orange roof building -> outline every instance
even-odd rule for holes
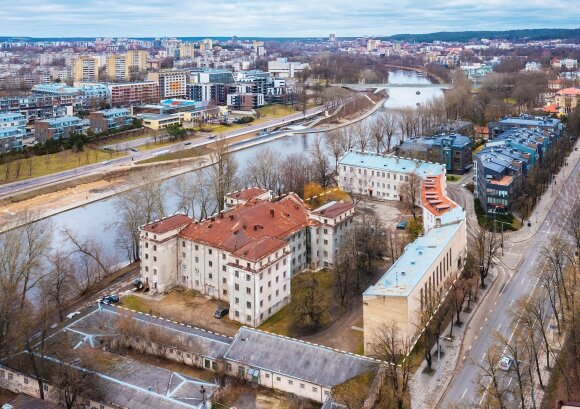
[[[199,222],[182,215],[175,215],[142,227],[140,244],[142,253],[141,274],[146,288],[153,292],[164,292],[176,286],[184,287],[230,303],[229,317],[246,325],[256,327],[290,301],[290,276],[306,269],[315,270],[333,265],[341,242],[351,228],[355,205],[339,202],[331,202],[313,211],[296,195],[291,193],[277,201],[265,200],[260,197],[271,197],[271,193],[265,189],[252,188],[226,195],[226,201],[233,199],[229,204],[232,208]]]

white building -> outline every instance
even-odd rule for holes
[[[349,151],[340,158],[338,169],[338,183],[340,188],[346,191],[358,194],[366,195],[386,200],[401,200],[400,188],[409,180],[409,175],[414,174],[423,179],[429,176],[445,174],[445,165],[413,159],[402,158],[395,156],[385,155],[368,152]]]
[[[304,69],[309,67],[308,63],[295,62],[290,62],[285,58],[278,58],[274,61],[268,61],[268,71],[273,77],[288,78],[293,78],[301,74]]]
[[[445,195],[445,175],[439,175],[424,179],[422,190],[423,219],[425,234],[406,247],[404,252],[376,283],[368,288],[363,295],[364,349],[366,355],[372,355],[376,334],[380,332],[381,326],[393,322],[397,325],[403,338],[414,340],[420,332],[424,310],[430,311],[438,304],[450,281],[462,273],[467,253],[466,219],[463,209]]]
[[[228,301],[230,305],[230,318],[255,328],[290,301],[290,276],[308,268],[315,270],[332,265],[341,241],[353,224],[354,208],[352,204],[333,202],[311,212],[300,198],[292,193],[276,202],[260,199],[266,195],[263,189],[251,188],[249,193],[237,192],[226,196],[227,206],[238,205],[223,213],[199,222],[182,215],[176,215],[142,227],[140,248],[142,257],[141,275],[146,285],[154,292],[163,292],[175,286],[182,286],[221,300]]]

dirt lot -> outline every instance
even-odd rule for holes
[[[226,317],[219,319],[213,317],[214,313],[218,307],[228,307],[227,303],[209,298],[194,292],[181,289],[177,289],[166,294],[152,295],[141,293],[137,293],[122,299],[121,305],[131,309],[159,316],[226,335],[231,336],[235,335],[241,324],[230,320]]]
[[[378,216],[384,228],[395,228],[397,223],[404,220],[408,220],[413,216],[405,209],[403,204],[399,201],[387,201],[372,199],[365,196],[357,205],[357,214],[360,216],[366,214],[374,214]]]

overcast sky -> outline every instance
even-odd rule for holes
[[[249,36],[284,37],[325,36],[332,32],[339,36],[388,35],[402,33],[425,33],[438,31],[503,30],[522,28],[577,28],[580,24],[580,13],[577,0],[333,0],[290,0],[286,1],[264,0],[22,0],[0,0],[0,36],[63,37],[125,36],[129,37],[184,36]]]

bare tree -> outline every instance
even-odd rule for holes
[[[315,181],[320,184],[323,188],[327,188],[330,185],[331,169],[328,159],[327,154],[324,148],[323,141],[321,137],[317,137],[313,139],[313,144],[311,150],[311,155]]]
[[[397,123],[396,118],[392,110],[384,113],[381,119],[382,123],[382,128],[384,133],[385,141],[385,149],[387,153],[391,151],[392,139],[396,132],[397,128]]]
[[[68,256],[56,251],[56,253],[49,257],[48,273],[44,278],[41,286],[43,299],[55,308],[61,322],[64,321],[64,314],[67,303],[75,294],[75,284],[74,269],[71,261]]]
[[[213,148],[210,154],[210,157],[213,164],[210,168],[210,173],[212,177],[213,189],[215,202],[217,203],[217,210],[221,212],[224,208],[225,198],[224,198],[227,193],[233,191],[237,181],[238,164],[235,158],[230,151],[226,140],[221,138],[214,143]]]
[[[485,397],[485,401],[488,407],[498,407],[502,409],[507,409],[507,390],[504,384],[502,371],[498,368],[498,363],[502,357],[502,353],[500,349],[497,345],[491,345],[488,349],[481,362],[475,362],[475,364],[481,371],[480,375],[476,378],[475,382],[479,389],[479,393]]]
[[[400,196],[402,201],[406,208],[410,211],[412,215],[415,220],[417,219],[417,213],[418,203],[420,202],[421,186],[421,181],[419,177],[415,172],[411,172],[408,176],[405,176],[405,183],[402,184],[400,188]]]
[[[337,169],[339,159],[345,152],[343,147],[342,134],[344,131],[341,129],[336,129],[330,131],[326,133],[325,138],[325,144],[327,149],[331,154],[334,160],[334,168]]]
[[[279,155],[270,148],[268,147],[258,149],[254,158],[249,161],[246,170],[245,177],[246,183],[250,186],[254,186],[263,188],[279,194],[281,189],[279,161]]]
[[[369,129],[366,123],[362,121],[360,121],[351,126],[351,131],[353,134],[355,140],[358,147],[362,152],[366,151],[370,141]]]
[[[86,257],[86,261],[90,260],[97,264],[98,268],[98,281],[104,276],[108,276],[111,272],[110,261],[103,247],[92,237],[83,239],[78,236],[69,229],[66,228],[62,230],[63,237],[72,245],[72,249],[68,256],[76,255],[80,254],[81,256]]]
[[[390,384],[391,399],[395,401],[399,409],[403,409],[409,386],[409,382],[412,371],[414,367],[413,360],[410,356],[412,344],[410,340],[401,333],[396,323],[390,322],[381,325],[373,335],[372,349],[374,356],[384,362],[386,378]]]
[[[513,336],[509,339],[499,333],[494,334],[497,340],[499,345],[512,360],[513,368],[513,372],[515,375],[515,381],[514,393],[519,399],[521,409],[526,409],[526,397],[528,394],[532,380],[528,378],[529,372],[527,367],[529,364],[529,357],[526,353],[526,348],[523,340],[521,331],[516,330]]]
[[[489,231],[484,228],[480,228],[475,243],[475,250],[476,262],[479,268],[480,280],[481,281],[480,285],[481,289],[486,288],[485,281],[491,269],[497,265],[496,259],[500,248],[500,242],[496,233]]]

